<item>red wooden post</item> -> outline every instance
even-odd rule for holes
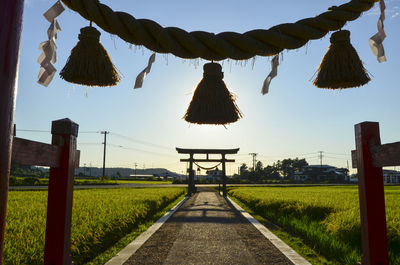
[[[371,150],[371,146],[380,145],[379,123],[375,122],[365,122],[355,125],[356,152],[357,154],[357,167],[359,186],[359,196],[362,231],[362,246],[363,250],[362,265],[389,265],[388,256],[387,231],[386,226],[385,205],[384,194],[383,175],[382,168],[373,166],[373,160]]]
[[[13,124],[15,104],[19,52],[24,0],[1,0],[0,3],[0,264],[2,264],[3,256],[4,238],[6,219],[6,214],[8,193],[9,179],[13,133]]]
[[[57,145],[62,147],[60,158],[60,166],[57,168],[51,168],[48,192],[47,221],[46,226],[45,252],[44,259],[44,264],[49,265],[68,265],[72,264],[70,252],[71,224],[74,177],[76,146],[76,138],[78,134],[78,124],[75,123],[68,119],[63,119],[52,122],[52,144]]]

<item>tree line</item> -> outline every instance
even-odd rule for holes
[[[261,161],[257,161],[254,168],[250,168],[246,163],[243,163],[240,168],[240,174],[233,175],[233,179],[238,179],[242,182],[247,180],[249,182],[263,182],[277,180],[287,180],[291,179],[295,173],[301,171],[303,167],[308,166],[308,162],[303,158],[301,159],[297,158],[293,159],[289,158],[287,159],[279,160],[271,165],[264,166]]]

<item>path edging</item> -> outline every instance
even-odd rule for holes
[[[115,256],[108,261],[105,265],[121,265],[129,259],[148,239],[168,220],[180,207],[189,197],[185,197],[172,208],[167,212],[151,226],[134,240],[130,243]]]
[[[277,248],[292,262],[296,265],[311,265],[311,263],[306,260],[280,239],[269,230],[257,220],[230,198],[226,197],[227,200],[252,224]]]

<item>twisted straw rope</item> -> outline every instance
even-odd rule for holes
[[[257,55],[262,56],[271,56],[279,53],[284,49],[295,49],[303,46],[310,40],[322,38],[330,31],[337,30],[343,27],[345,23],[357,19],[365,11],[371,9],[375,2],[380,0],[354,0],[337,7],[332,7],[327,11],[315,17],[303,19],[296,22],[277,25],[267,30],[258,29],[246,32],[242,34],[233,32],[224,32],[217,34],[200,31],[187,32],[179,28],[169,27],[164,28],[154,21],[145,19],[136,19],[127,13],[114,11],[97,0],[60,0],[69,8],[77,12],[86,19],[94,22],[105,31],[118,36],[127,42],[137,45],[142,45],[151,50],[158,53],[170,53],[176,56],[187,59],[202,58],[208,60],[222,60],[228,58],[239,60],[248,59]]]

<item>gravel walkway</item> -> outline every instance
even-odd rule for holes
[[[125,265],[142,264],[262,264],[282,265],[280,264],[294,264],[289,260],[252,225],[237,211],[230,206],[223,197],[219,196],[213,189],[199,188],[199,192],[191,198],[155,233],[124,263]]]

